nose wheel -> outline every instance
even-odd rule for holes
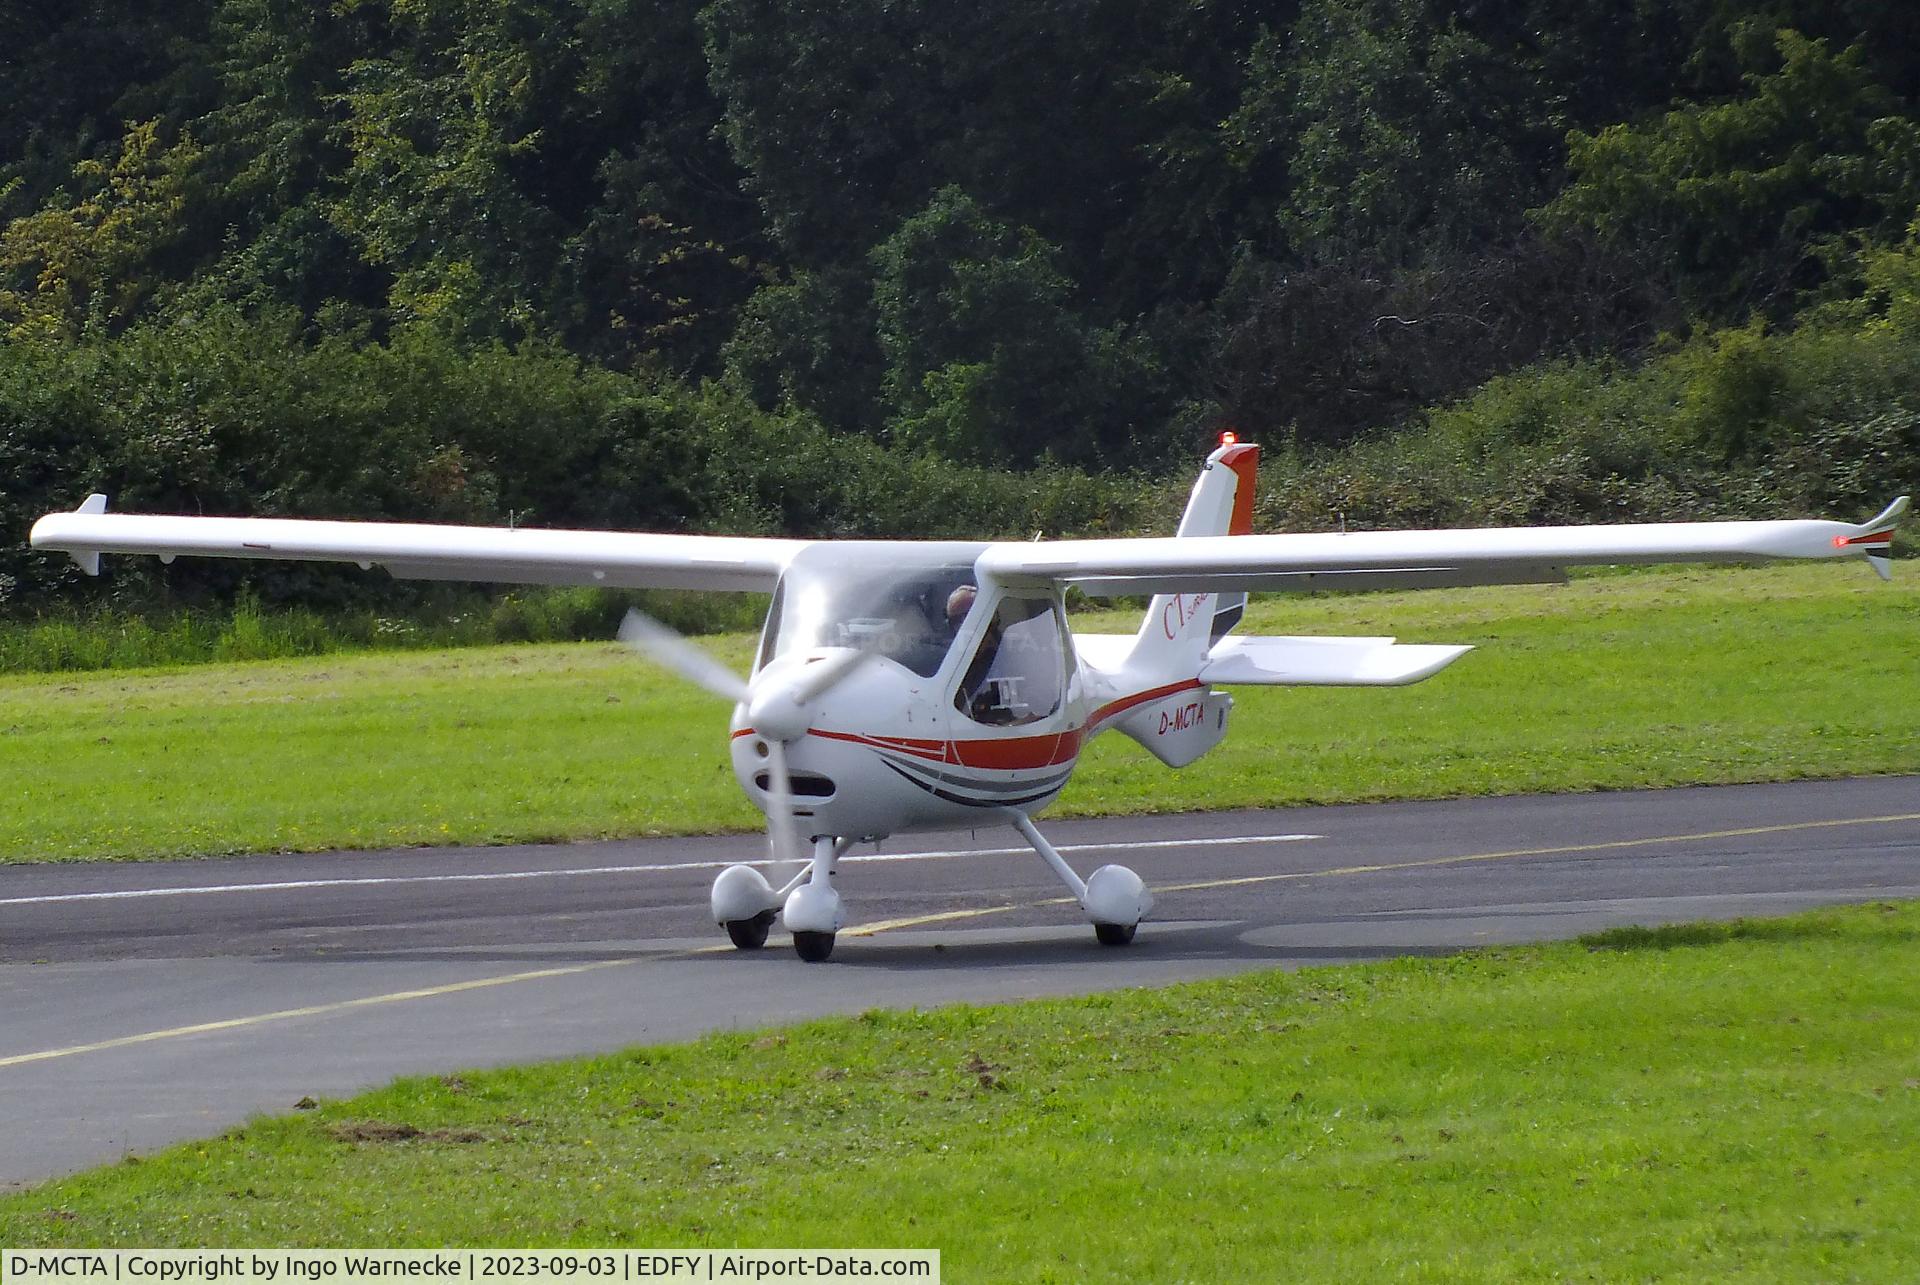
[[[836,940],[836,932],[810,931],[794,931],[793,943],[796,954],[803,961],[810,963],[824,962],[830,957]]]
[[[813,860],[787,892],[781,914],[785,925],[792,934],[795,951],[801,960],[811,963],[823,962],[831,955],[837,932],[844,924],[844,904],[833,883],[838,857],[851,845],[828,836],[815,838]]]

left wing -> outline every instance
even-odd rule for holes
[[[1824,559],[1864,555],[1883,578],[1888,578],[1891,534],[1911,505],[1903,495],[1870,522],[1855,525],[1823,520],[1738,521],[1368,532],[1078,540],[993,544],[981,555],[979,569],[1004,584],[1071,584],[1094,596],[1241,590],[1314,591],[1437,587],[1558,580],[1567,566],[1697,561],[1734,562],[1789,558]]]
[[[76,511],[45,515],[33,526],[33,547],[68,552],[87,574],[98,574],[100,553],[150,553],[170,562],[177,555],[346,562],[383,567],[397,578],[645,588],[770,591],[791,558],[806,542],[786,539],[366,522],[109,514],[104,496],[92,495]]]

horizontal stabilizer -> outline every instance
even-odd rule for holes
[[[1214,648],[1198,676],[1203,683],[1227,685],[1397,686],[1425,680],[1473,648],[1463,645],[1398,644],[1392,637],[1229,637]]]

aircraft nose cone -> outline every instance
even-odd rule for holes
[[[798,700],[791,684],[779,683],[754,692],[747,705],[747,718],[752,727],[762,736],[781,741],[792,741],[804,735],[811,722],[812,710]]]

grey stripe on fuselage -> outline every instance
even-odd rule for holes
[[[882,762],[908,781],[938,798],[965,806],[988,808],[1026,805],[1052,796],[1062,788],[1071,774],[1071,770],[1058,773],[1039,782],[983,782],[973,778],[963,778],[944,773],[928,773],[933,777],[957,787],[995,792],[984,796],[963,794],[926,779],[889,758],[883,757]]]

